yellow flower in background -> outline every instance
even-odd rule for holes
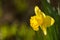
[[[55,21],[52,17],[49,16],[44,14],[45,13],[41,11],[38,6],[35,6],[34,12],[35,10],[35,15],[31,17],[30,22],[31,28],[32,26],[33,30],[38,31],[39,29],[39,25],[42,30],[45,36],[46,34],[47,36],[47,27],[49,27],[53,25]]]

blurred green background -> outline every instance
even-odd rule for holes
[[[60,2],[57,1],[59,0],[0,0],[0,40],[60,40]],[[38,30],[37,32],[32,29],[29,22],[31,22],[29,20],[32,15],[34,15],[34,8],[36,5],[39,6],[39,7],[45,14],[50,16],[54,18],[55,20],[55,24],[49,28],[47,28],[47,35],[45,36],[40,28],[39,32]]]

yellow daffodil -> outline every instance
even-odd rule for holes
[[[34,12],[35,10],[35,15],[31,17],[30,22],[30,24],[33,29],[33,30],[38,31],[39,29],[39,25],[42,30],[45,36],[47,33],[47,27],[49,27],[53,25],[55,21],[53,18],[49,16],[44,14],[45,13],[41,11],[38,6],[35,6]]]

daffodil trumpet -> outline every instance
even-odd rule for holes
[[[31,16],[30,20],[30,24],[33,30],[38,31],[39,29],[39,25],[41,29],[43,31],[44,35],[47,35],[47,27],[51,27],[54,23],[55,21],[51,16],[43,14],[45,13],[41,11],[38,6],[35,6],[34,11],[35,11],[35,15],[33,16]]]

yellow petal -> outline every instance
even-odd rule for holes
[[[45,17],[45,14],[40,10],[38,6],[37,7],[36,5],[34,10],[36,15],[41,17]]]
[[[47,28],[44,26],[40,26],[40,27],[42,30],[45,36],[46,34],[47,36]]]
[[[30,24],[33,29],[33,30],[38,31],[39,29],[39,27],[38,29],[39,25],[36,19],[36,16],[32,16],[30,20]]]
[[[53,25],[55,21],[51,16],[51,25]]]
[[[43,21],[42,25],[41,26],[49,27],[54,24],[54,19],[52,17],[48,16],[46,16]]]
[[[33,30],[38,31],[39,30],[39,26],[35,26],[34,25]]]
[[[41,25],[43,22],[43,18],[38,16],[35,17],[37,18],[35,18],[39,25]]]
[[[41,10],[40,10],[38,6],[37,7],[36,5],[34,10],[36,15],[40,15]]]

